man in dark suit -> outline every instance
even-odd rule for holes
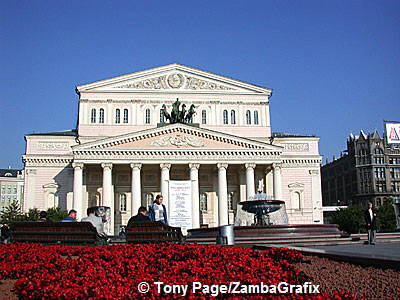
[[[376,224],[376,213],[373,209],[373,206],[371,202],[369,202],[368,205],[368,209],[366,210],[364,215],[366,224],[367,225],[368,235],[368,243],[374,245],[375,245]]]
[[[136,216],[132,216],[129,220],[127,226],[128,228],[131,224],[138,223],[149,222],[151,221],[149,217],[147,215],[147,210],[145,207],[141,206],[138,210],[138,214]]]

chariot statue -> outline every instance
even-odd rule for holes
[[[171,113],[168,113],[167,109],[165,104],[162,105],[161,114],[161,118],[164,124],[167,120],[171,124],[177,123],[192,124],[193,122],[193,117],[196,113],[195,110],[195,106],[193,103],[190,107],[188,111],[186,108],[186,104],[181,104],[181,103],[178,98],[177,98],[175,102],[172,104],[172,108]]]

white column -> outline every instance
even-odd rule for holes
[[[110,207],[111,223],[111,225],[109,229],[108,227],[108,232],[105,232],[109,235],[113,235],[114,233],[114,204],[112,192],[113,192],[112,185],[112,163],[102,163],[101,165],[103,169],[103,188],[102,192],[103,196],[103,205],[109,207]]]
[[[282,197],[282,192],[281,173],[281,166],[278,164],[273,164],[273,180],[274,194],[274,198],[277,200],[283,200]]]
[[[217,163],[218,173],[218,225],[220,226],[224,225],[228,225],[229,221],[228,214],[228,209],[227,188],[227,179],[226,172],[228,165],[229,164],[223,163],[219,163],[218,165]]]
[[[24,201],[23,206],[22,208],[24,212],[28,212],[29,209],[34,208],[35,208],[36,190],[36,170],[34,169],[26,169],[26,176],[24,182],[25,182],[24,193]]]
[[[142,164],[138,163],[133,163],[131,164],[130,165],[132,170],[131,175],[132,175],[131,182],[131,214],[135,216],[138,212],[138,210],[141,205],[141,170]]]
[[[165,163],[161,164],[160,163],[161,175],[161,181],[160,185],[161,189],[161,194],[163,197],[163,203],[165,206],[167,210],[168,218],[169,216],[169,184],[170,172],[171,164]]]
[[[322,201],[321,194],[322,196],[321,187],[321,180],[320,173],[318,169],[312,169],[314,170],[309,170],[309,174],[311,175],[311,179],[312,199],[311,198],[312,203],[312,207],[313,223],[318,223],[322,224],[323,223],[322,210]]]
[[[272,166],[270,165],[265,168],[265,193],[270,196],[274,195],[273,194],[273,177]]]
[[[200,217],[199,196],[199,175],[198,177],[200,164],[194,163],[190,163],[192,164],[189,164],[190,171],[190,175],[192,194],[192,228],[200,228]]]
[[[255,189],[254,170],[256,166],[256,164],[254,163],[247,163],[245,164],[246,172],[246,185],[247,199],[249,199],[249,197],[253,197],[255,194]]]
[[[82,193],[83,185],[83,168],[84,164],[82,163],[73,163],[72,166],[74,170],[74,174],[73,193],[73,207],[77,212],[77,219],[81,219],[86,216],[83,211],[83,191]]]

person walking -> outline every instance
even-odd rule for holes
[[[164,204],[162,204],[163,200],[163,196],[159,194],[154,201],[152,205],[150,205],[148,215],[151,221],[160,221],[166,225],[168,225],[167,212],[166,208]]]

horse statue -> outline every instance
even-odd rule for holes
[[[162,105],[161,114],[163,122],[166,122],[166,120],[169,120],[170,124],[171,122],[171,117],[169,113],[167,111],[166,105],[164,104]]]
[[[182,104],[181,108],[182,106],[182,108],[180,112],[179,111],[179,115],[178,122],[181,123],[185,123],[186,106],[185,104]]]
[[[184,122],[185,123],[193,123],[193,118],[194,114],[196,114],[195,110],[195,106],[196,105],[192,104],[189,109],[185,117]]]
[[[180,120],[179,119],[180,114],[179,107],[181,103],[177,97],[177,100],[172,104],[172,108],[170,121],[171,125],[172,123],[176,123]]]

